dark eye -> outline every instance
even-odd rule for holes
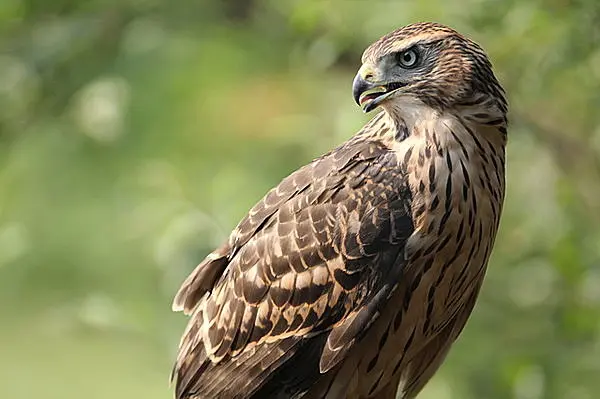
[[[397,54],[397,60],[400,65],[401,66],[405,68],[410,68],[414,67],[417,63],[418,59],[418,55],[415,49],[408,49]]]

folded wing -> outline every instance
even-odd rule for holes
[[[287,397],[293,397],[309,387],[319,375],[334,368],[366,330],[401,279],[404,262],[404,246],[413,229],[410,213],[410,194],[403,175],[399,171],[395,154],[378,141],[352,141],[305,166],[285,179],[255,206],[232,233],[228,242],[205,259],[184,282],[174,301],[174,308],[192,315],[182,339],[174,371],[177,398],[204,397],[250,397],[258,391],[286,392]],[[293,376],[280,374],[285,369],[295,368]]]

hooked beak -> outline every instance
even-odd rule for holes
[[[374,109],[394,92],[405,84],[395,83],[375,82],[372,81],[373,74],[368,66],[363,65],[358,72],[353,81],[353,96],[356,103],[362,108],[363,112],[367,113]]]

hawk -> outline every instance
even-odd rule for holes
[[[183,283],[174,300],[173,309],[192,316],[182,338],[173,374],[177,399],[216,398],[331,398],[414,398],[440,366],[454,341],[458,338],[475,304],[498,229],[504,197],[507,130],[507,101],[486,54],[479,45],[450,28],[436,23],[414,23],[385,35],[365,50],[360,68],[353,82],[353,97],[364,112],[381,109],[354,137],[288,176],[253,207],[221,246],[207,256]]]

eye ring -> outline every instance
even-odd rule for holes
[[[398,52],[396,57],[398,64],[404,68],[412,68],[416,66],[418,61],[418,52],[414,49],[409,49],[404,51]]]

